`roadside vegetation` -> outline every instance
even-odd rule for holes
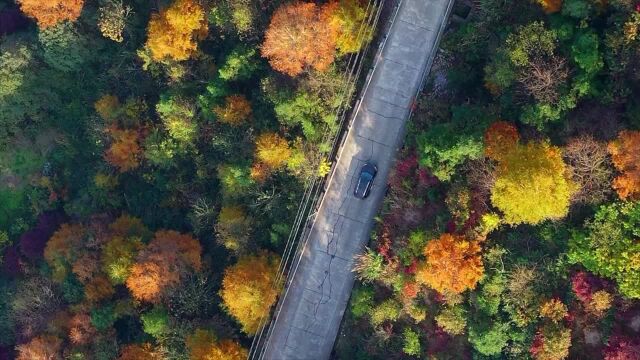
[[[424,92],[420,95],[405,143],[389,182],[390,187],[367,250],[355,259],[357,280],[335,349],[336,359],[579,359],[640,360],[640,110],[638,99],[640,80],[638,76],[640,9],[636,3],[623,0],[602,1],[580,0],[503,1],[481,0],[472,2],[469,19],[454,21],[447,31]]]
[[[329,172],[328,154],[338,127],[337,110],[351,98],[344,81],[351,55],[360,51],[373,38],[373,30],[364,25],[374,10],[366,1],[352,0],[306,2],[271,0],[0,0],[0,305],[0,359],[39,360],[64,359],[83,360],[244,359],[262,318],[267,315],[280,290],[275,275],[305,184]]]

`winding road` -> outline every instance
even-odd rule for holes
[[[383,45],[376,58],[374,70],[367,81],[359,104],[334,168],[302,252],[294,264],[285,293],[281,297],[260,359],[285,360],[292,359],[317,360],[329,358],[349,299],[354,280],[353,268],[355,255],[362,252],[369,239],[374,219],[384,198],[387,178],[405,134],[405,127],[426,74],[429,70],[452,5],[453,0],[401,0]],[[378,171],[370,196],[363,200],[353,197],[353,191],[361,166],[366,162],[376,163]]]

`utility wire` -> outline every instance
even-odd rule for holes
[[[318,195],[322,187],[321,178],[314,177],[307,185],[298,209],[294,224],[286,244],[284,253],[279,266],[279,270],[273,285],[278,287],[288,267],[289,261],[294,253],[301,256],[301,251],[306,245],[308,241],[308,231],[303,230],[303,241],[299,242],[295,252],[293,252],[294,244],[302,224],[308,222],[313,214],[307,216],[307,221],[303,221],[308,209],[315,209],[319,199]],[[343,78],[346,78],[342,95],[344,100],[337,109],[335,119],[340,118],[338,126],[338,135],[344,124],[347,111],[346,106],[353,95],[354,89],[363,67],[363,58],[370,45],[370,41],[364,50],[350,55]],[[365,11],[366,17],[361,23],[358,33],[358,43],[361,47],[371,31],[375,32],[384,1],[385,0],[370,0]],[[267,315],[261,317],[259,334],[254,337],[248,358],[262,358],[266,349],[266,345],[259,351],[266,325]],[[283,301],[289,289],[289,284],[285,284],[286,290],[276,310],[276,315],[271,323],[273,325],[278,319]],[[337,151],[336,146],[340,136],[333,136],[331,150],[328,156],[333,157]],[[323,141],[329,140],[333,134],[333,129],[326,124],[323,136]],[[298,268],[299,259],[294,271],[290,274],[289,281],[293,279]],[[267,333],[266,342],[270,335],[271,325]],[[306,207],[313,198],[312,207]]]

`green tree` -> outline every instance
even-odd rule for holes
[[[381,303],[374,306],[370,314],[370,318],[371,324],[377,327],[388,321],[395,321],[399,318],[401,314],[402,306],[399,302],[394,299],[387,299]]]
[[[490,319],[484,319],[477,322],[473,321],[469,323],[468,334],[469,341],[473,346],[476,351],[486,356],[490,356],[499,355],[507,345],[509,338],[510,327],[508,323],[504,323]]]
[[[167,311],[162,307],[154,307],[153,309],[141,315],[140,318],[142,322],[143,328],[146,333],[153,336],[153,337],[158,338],[164,334],[168,331],[169,323],[169,317]]]
[[[47,64],[56,69],[64,72],[79,71],[87,61],[91,60],[95,53],[95,44],[90,48],[90,40],[78,30],[76,26],[68,22],[64,22],[39,31],[38,35],[39,41],[43,51],[43,59]]]
[[[592,3],[588,1],[582,0],[564,0],[562,7],[562,14],[575,18],[580,19],[584,19],[588,18],[593,7]]]
[[[441,311],[435,318],[436,323],[444,330],[448,333],[452,335],[458,335],[463,334],[467,325],[467,312],[465,308],[460,305],[455,305],[453,306],[448,306],[444,307]]]
[[[145,140],[144,145],[144,155],[146,159],[154,165],[166,168],[171,166],[176,155],[182,152],[180,144],[175,140],[157,129],[154,129]]]
[[[358,279],[366,283],[375,281],[381,277],[384,272],[384,259],[381,254],[368,248],[367,248],[365,252],[356,256],[354,270]]]
[[[616,280],[620,293],[626,297],[634,299],[640,298],[640,268],[638,264],[640,258],[640,202],[625,202],[601,206],[592,220],[587,222],[584,230],[576,230],[569,241],[568,260],[572,263],[579,263],[593,273]]]
[[[479,159],[482,155],[484,150],[482,139],[484,131],[489,122],[489,117],[485,110],[477,106],[465,106],[452,107],[451,119],[445,122],[433,124],[426,130],[417,135],[417,143],[420,165],[429,169],[435,176],[444,181],[450,180],[458,167],[467,160]]]
[[[363,46],[372,40],[374,32],[370,24],[371,13],[375,14],[377,8],[371,8],[365,7],[361,1],[357,0],[341,0],[339,4],[338,8],[333,16],[333,20],[339,23],[339,34],[336,40],[336,44],[337,52],[339,56],[360,51]]]
[[[409,328],[405,328],[403,332],[403,338],[404,344],[402,349],[405,354],[413,356],[418,356],[421,352],[421,346],[418,333]]]
[[[140,238],[136,237],[127,237],[115,236],[106,243],[102,248],[101,258],[103,271],[109,278],[114,285],[121,284],[123,285],[130,273],[131,266],[135,263],[135,258],[138,252],[143,248],[143,244]]]
[[[176,140],[179,144],[186,145],[191,144],[195,139],[199,127],[195,121],[195,106],[185,99],[177,97],[170,96],[164,97],[156,104],[156,111],[162,120],[166,130],[172,139]]]
[[[555,33],[551,30],[546,29],[542,22],[538,21],[526,25],[519,28],[516,32],[509,35],[506,40],[506,50],[509,58],[514,65],[521,67],[526,66],[539,59],[552,56],[557,46],[557,38]]]
[[[320,139],[326,126],[332,129],[336,127],[336,119],[335,114],[325,107],[322,100],[318,95],[307,92],[298,92],[287,98],[280,100],[274,107],[274,109],[279,121],[290,127],[300,126],[305,137],[311,141],[316,141]]]
[[[246,80],[250,78],[260,66],[257,59],[257,52],[255,48],[244,45],[240,45],[232,50],[226,57],[222,65],[218,71],[219,75],[222,80],[229,81]]]
[[[370,313],[372,309],[374,302],[374,289],[368,286],[359,286],[353,290],[351,297],[350,303],[350,307],[352,315],[357,318],[360,318]]]
[[[217,167],[218,178],[222,186],[222,192],[224,199],[233,199],[239,197],[254,185],[254,181],[251,179],[250,172],[250,167],[247,165],[223,164]]]
[[[595,32],[590,31],[584,32],[577,35],[574,42],[571,47],[571,52],[574,60],[580,69],[582,69],[587,74],[592,75],[598,72],[604,65],[602,56],[599,51],[599,40],[598,36]]]
[[[0,43],[0,145],[6,144],[9,140],[9,135],[17,132],[21,128],[22,122],[27,118],[36,123],[41,123],[46,117],[49,111],[57,108],[59,104],[59,95],[51,91],[50,82],[42,82],[49,76],[43,73],[36,59],[34,48],[25,41],[9,38]]]
[[[503,293],[505,289],[505,278],[500,274],[495,274],[489,277],[485,277],[481,283],[481,288],[475,299],[475,302],[478,309],[490,316],[496,315],[499,311]]]
[[[100,307],[93,309],[90,314],[91,320],[91,324],[99,331],[105,331],[111,327],[117,319],[117,316],[115,310],[115,304],[107,304]]]

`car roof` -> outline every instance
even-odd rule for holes
[[[362,166],[361,171],[365,171],[373,173],[375,173],[377,172],[377,168],[374,164],[370,163],[366,163]]]

